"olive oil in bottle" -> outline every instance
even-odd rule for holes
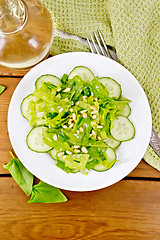
[[[0,65],[12,68],[22,69],[29,68],[33,66],[42,60],[48,55],[50,48],[52,44],[53,36],[53,22],[51,16],[49,12],[46,8],[40,1],[35,0],[0,0]]]

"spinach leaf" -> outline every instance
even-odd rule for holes
[[[83,83],[82,79],[78,76],[76,76],[72,79],[70,79],[68,83],[69,83],[69,87],[70,87],[72,88],[71,93],[71,97],[72,95],[71,99],[74,101],[76,101],[80,98],[79,97],[84,89]]]
[[[99,82],[98,77],[94,77],[96,78],[92,79],[90,86],[90,90],[93,96],[97,98],[105,99],[105,100],[109,99],[109,94],[107,89],[103,84]]]
[[[86,168],[89,170],[95,167],[99,162],[99,160],[97,159],[93,159],[95,160],[92,160],[88,162],[87,161]]]
[[[33,176],[24,166],[20,161],[19,159],[14,157],[12,153],[10,152],[13,158],[8,164],[2,166],[9,171],[13,178],[16,182],[26,194],[28,197],[31,194],[32,190],[33,180]]]
[[[1,85],[0,86],[0,94],[2,94],[5,89],[5,87]]]
[[[33,186],[32,193],[30,200],[29,199],[28,203],[34,203],[38,202],[45,203],[51,203],[66,202],[67,200],[67,199],[64,195],[59,189],[41,181],[38,184]]]
[[[68,80],[68,75],[67,74],[63,74],[62,79],[61,77],[61,81],[63,84],[66,83]]]

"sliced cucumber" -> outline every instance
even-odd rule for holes
[[[26,141],[29,148],[33,151],[40,153],[42,153],[50,151],[53,148],[49,146],[44,143],[43,138],[43,132],[44,132],[49,129],[48,128],[44,126],[39,126],[37,127],[36,127],[32,129],[31,130],[27,136],[27,137]]]
[[[132,100],[125,98],[121,93],[121,95],[118,100],[120,103],[130,103],[131,101]]]
[[[120,97],[122,91],[121,87],[122,86],[113,79],[108,77],[103,77],[99,79],[100,82],[105,86],[106,86],[109,92],[109,96],[117,99]]]
[[[70,73],[68,78],[71,79],[75,76],[77,75],[83,79],[81,80],[88,81],[93,81],[91,80],[95,77],[91,70],[89,68],[82,66],[78,66],[74,68]]]
[[[44,82],[51,82],[49,83],[56,85],[54,86],[59,86],[57,85],[61,84],[61,82],[59,78],[55,76],[50,74],[45,74],[47,75],[43,75],[39,77],[35,83],[35,87],[39,89],[42,85]]]
[[[108,147],[106,151],[108,163],[107,166],[105,166],[102,164],[97,164],[93,169],[93,170],[98,171],[100,172],[105,171],[111,168],[114,164],[116,160],[116,155],[115,151],[111,148],[109,146],[109,149]]]
[[[104,142],[108,144],[111,148],[116,149],[114,148],[120,147],[118,146],[122,143],[119,141],[117,141],[111,137],[106,138],[108,139],[103,140]]]
[[[28,108],[29,104],[33,101],[36,102],[39,98],[35,96],[32,94],[29,95],[23,99],[20,107],[22,115],[24,115],[22,116],[28,120],[30,116],[30,114],[28,112]]]
[[[52,149],[50,153],[53,159],[57,160],[58,158],[61,162],[65,162],[63,158],[58,156],[58,153],[56,149]]]
[[[131,108],[130,108],[129,104],[125,104],[124,108],[122,110],[118,111],[118,113],[116,114],[121,115],[127,117],[129,116],[131,112]]]
[[[135,134],[135,129],[132,123],[127,117],[123,116],[117,116],[117,118],[112,121],[111,126],[111,134],[114,139],[118,141],[127,141],[133,138]]]
[[[50,154],[52,157],[52,158],[56,160],[57,158],[57,150],[56,149],[52,149],[50,152]]]

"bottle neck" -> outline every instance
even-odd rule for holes
[[[27,7],[24,1],[22,0],[0,0],[0,35],[1,33],[5,34],[9,34],[14,33],[22,29],[27,21],[28,15]]]

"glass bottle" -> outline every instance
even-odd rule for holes
[[[49,12],[43,4],[38,0],[0,0],[0,65],[12,68],[21,69],[29,68],[46,58],[49,52],[50,48],[52,44],[53,36],[53,22],[51,16]]]

